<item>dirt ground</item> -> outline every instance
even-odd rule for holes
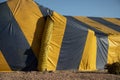
[[[14,72],[0,72],[0,80],[120,80],[120,75],[109,74],[106,72],[87,72],[71,71],[63,71],[47,72],[39,72],[35,71],[27,72],[18,71]]]

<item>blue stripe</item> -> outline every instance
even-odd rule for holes
[[[120,20],[120,18],[115,18],[119,20]]]
[[[107,21],[101,18],[95,17],[87,17],[89,18],[102,24],[106,26],[119,32],[120,32],[120,26],[117,25]]]
[[[4,4],[0,4],[0,49],[2,52],[5,58],[12,70],[36,70],[37,66],[37,60],[33,52],[24,35],[19,27],[19,26],[14,18],[14,17],[7,4],[8,3],[2,3]]]
[[[57,70],[69,70],[73,69],[76,70],[80,67],[79,66],[82,56],[85,44],[87,35],[88,33],[88,29],[84,28],[82,25],[78,24],[74,21],[72,17],[67,17],[67,23],[63,39],[61,48],[59,57],[57,66]]]
[[[108,48],[109,45],[108,40],[108,36],[98,35],[97,36],[97,56],[96,63],[97,69],[104,69],[105,64],[107,64]]]
[[[72,21],[76,22],[74,23],[80,25],[82,29],[83,28],[86,28],[94,31],[96,35],[97,34],[102,35],[107,35],[107,34],[91,26],[90,26],[87,24],[83,22],[81,22],[81,21],[74,18],[72,18]]]
[[[39,8],[42,13],[44,17],[49,16],[51,16],[53,12],[53,11],[48,8],[44,7],[45,6],[39,5],[36,1],[36,3],[39,7]]]

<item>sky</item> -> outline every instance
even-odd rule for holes
[[[35,1],[41,5],[44,5],[42,6],[47,7],[63,15],[78,16],[87,16],[91,17],[89,16],[94,17],[113,17],[120,18],[120,0],[33,0]],[[0,2],[4,1],[6,0],[0,0]]]

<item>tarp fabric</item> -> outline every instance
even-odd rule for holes
[[[42,41],[40,54],[44,54],[42,55],[43,56],[39,55],[39,60],[38,69],[43,71],[44,70],[56,70],[58,59],[60,51],[61,46],[64,33],[66,24],[66,18],[63,16],[55,12],[53,12],[53,15],[49,17],[47,17],[46,25],[45,27],[43,36]]]
[[[42,71],[49,70],[47,71],[64,70],[77,70],[90,71],[95,70],[104,69],[104,65],[108,63],[112,63],[120,61],[120,51],[119,53],[120,45],[120,19],[118,18],[109,18],[93,17],[71,16],[64,16],[56,12],[44,7],[37,4],[32,0],[8,0],[7,2],[1,3],[0,4],[0,71],[16,71],[20,70],[25,71],[37,70]]]
[[[30,71],[31,70],[37,70],[38,61],[38,57],[40,50],[42,36],[45,22],[45,17],[51,13],[49,9],[48,11],[48,8],[43,8],[45,7],[40,6],[37,4],[32,0],[7,0],[9,1],[0,4],[0,48],[1,54],[0,59],[1,59],[0,61],[4,61],[2,62],[0,62],[0,70],[3,70],[3,65],[5,71],[18,70]]]
[[[105,64],[115,62],[119,60],[119,56],[120,56],[118,49],[120,40],[118,39],[120,35],[119,34],[120,25],[117,24],[119,24],[119,20],[114,18],[105,18],[92,17],[88,17],[74,16],[76,17],[68,16],[62,16],[61,18],[61,15],[55,12],[53,12],[53,15],[48,17],[46,23],[44,34],[43,33],[42,49],[40,53],[44,54],[44,58],[42,60],[44,66],[40,67],[39,66],[40,70],[85,70],[83,71],[88,70],[90,71],[95,70],[104,69]],[[60,44],[58,43],[60,40]],[[58,31],[62,30],[61,31],[61,32]],[[40,59],[39,63],[41,61]],[[116,51],[117,49],[117,53]]]

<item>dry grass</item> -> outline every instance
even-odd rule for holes
[[[17,71],[15,72],[1,72],[0,75],[0,80],[120,80],[120,76],[119,75],[109,74],[108,73],[103,71],[101,72],[86,72],[70,71],[63,71],[47,72],[38,72],[34,71],[30,72],[25,72]]]

